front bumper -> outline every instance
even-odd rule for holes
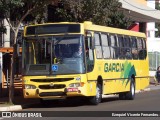
[[[54,99],[54,98],[56,99],[61,98],[59,99],[73,96],[86,96],[87,94],[85,88],[80,87],[78,88],[67,88],[59,90],[49,90],[33,89],[23,89],[24,97],[25,98],[50,98]]]

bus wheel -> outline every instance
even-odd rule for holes
[[[119,99],[122,100],[126,99],[126,94],[124,93],[119,93]]]
[[[135,96],[135,83],[132,77],[130,85],[130,91],[126,93],[126,99],[129,100],[134,100]]]
[[[94,105],[97,105],[101,102],[102,98],[102,88],[100,84],[97,84],[96,91],[96,96],[91,97],[90,99],[90,103]]]

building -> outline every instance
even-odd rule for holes
[[[14,35],[9,26],[8,22],[4,19],[0,20],[1,21],[1,25],[5,26],[6,28],[6,33],[2,34],[0,34],[0,97],[2,96],[1,92],[3,92],[3,95],[7,95],[10,81],[10,71],[11,66],[10,66],[12,54],[13,54],[13,35]],[[18,77],[15,80],[15,87],[18,88],[23,88],[20,86],[22,86],[20,78],[17,74],[16,76]],[[23,35],[21,34],[22,30],[20,30],[19,35],[19,36]],[[15,24],[13,23],[12,23],[13,25]],[[21,70],[19,69],[18,69],[19,71]]]
[[[155,71],[160,64],[160,38],[156,38],[155,35],[155,31],[159,30],[156,28],[155,27],[155,23],[160,23],[160,11],[155,9],[155,5],[159,3],[160,0],[120,0],[118,1],[122,3],[122,5],[124,13],[134,21],[135,21],[137,27],[136,31],[145,32],[147,36],[148,48],[150,64],[150,75],[154,77]]]

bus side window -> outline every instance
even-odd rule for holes
[[[139,59],[143,60],[144,59],[146,58],[147,54],[145,41],[144,40],[139,38],[138,42],[139,44],[138,45],[139,55]]]
[[[132,44],[131,48],[132,46],[132,55],[133,59],[138,59],[138,54],[137,43],[137,39],[135,37],[131,37],[131,42],[132,40],[131,46]]]
[[[119,59],[125,59],[125,54],[124,51],[125,53],[124,48],[124,40],[123,36],[118,35],[120,36],[118,36],[119,50]]]
[[[125,58],[128,59],[132,59],[131,49],[131,45],[129,36],[125,36],[124,39],[124,46]]]
[[[111,43],[111,48],[110,46],[111,54],[111,58],[115,59],[119,58],[118,57],[117,49],[118,51],[117,44],[117,39],[115,35],[110,35]]]
[[[115,48],[115,58],[118,59],[119,57],[120,48],[119,47],[118,38],[116,34],[115,37],[115,43],[116,41]]]
[[[86,60],[87,68],[87,72],[91,72],[93,70],[94,66],[94,51],[91,46],[91,43],[93,39],[92,40],[92,35],[90,36],[86,36],[85,41],[85,48],[86,52],[85,50],[86,56]]]
[[[146,41],[145,39],[142,39],[143,45],[143,56],[145,60],[147,56],[147,52]]]
[[[102,43],[103,55],[104,59],[109,59],[110,58],[110,54],[109,41],[108,35],[104,33],[102,33],[101,36]]]
[[[95,43],[96,57],[99,59],[103,58],[102,57],[102,50],[100,38],[100,34],[99,33],[95,33],[94,35]]]

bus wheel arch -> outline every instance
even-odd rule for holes
[[[103,89],[102,91],[103,87],[102,89],[103,85],[103,80],[101,76],[98,76],[96,86],[96,95],[91,97],[90,96],[90,100],[89,98],[91,104],[94,105],[98,105],[102,100],[102,93]]]
[[[130,90],[127,92],[125,92],[119,93],[119,99],[124,100],[122,99],[130,100],[134,100],[135,96],[136,85],[135,82],[135,75],[132,75],[130,79]]]
[[[136,83],[135,75],[133,74],[132,73],[131,80],[132,82]]]
[[[97,84],[101,85],[102,89],[103,92],[103,79],[101,75],[99,76],[98,76],[97,80]]]
[[[135,86],[136,88],[135,83],[135,78],[133,77],[131,77],[130,86],[130,91],[126,93],[125,97],[126,97],[127,100],[134,100],[135,96]]]

